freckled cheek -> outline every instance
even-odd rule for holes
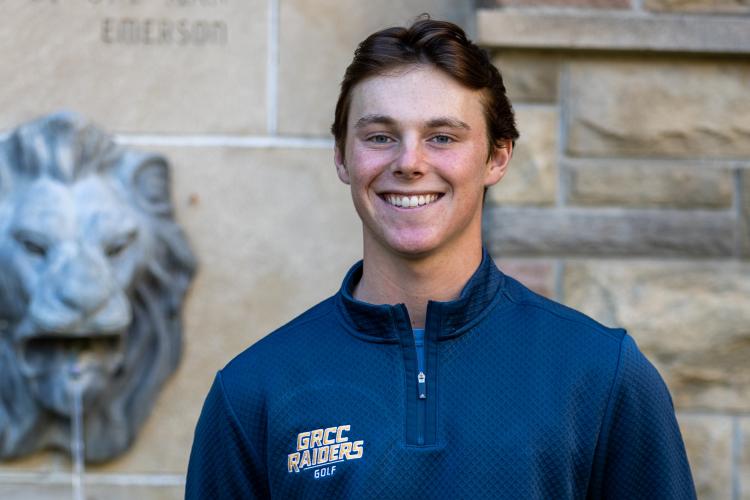
[[[446,156],[437,161],[432,163],[435,170],[437,172],[449,182],[458,183],[466,182],[481,177],[481,171],[479,165],[467,162],[466,159],[457,155],[450,157]]]
[[[457,180],[464,179],[482,178],[486,168],[485,158],[472,151],[469,155],[464,151],[457,151],[455,152],[447,152],[439,157],[434,159],[433,164],[438,167],[444,172]]]
[[[355,150],[347,163],[347,167],[351,176],[356,179],[359,183],[365,183],[372,180],[387,169],[389,162],[388,156],[382,152],[372,152],[374,151],[359,152]]]

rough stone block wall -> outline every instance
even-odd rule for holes
[[[492,50],[516,108],[521,136],[507,179],[490,190],[484,234],[493,254],[502,256],[501,265],[541,292],[584,311],[603,323],[627,328],[664,377],[672,392],[700,499],[750,499],[750,405],[750,251],[750,112],[748,96],[750,81],[750,30],[747,1],[647,0],[630,2],[589,0],[484,1],[477,23],[480,40]],[[707,36],[706,23],[722,26],[724,39]]]
[[[507,178],[488,194],[486,241],[502,268],[542,293],[584,310],[601,321],[627,327],[660,370],[672,389],[701,499],[750,499],[750,252],[750,116],[747,93],[750,76],[750,4],[742,0],[485,0],[474,3],[448,0],[336,0],[15,0],[1,2],[0,45],[4,81],[0,89],[0,131],[59,108],[77,110],[115,133],[122,143],[167,154],[173,164],[173,203],[201,264],[185,309],[185,348],[182,366],[168,384],[133,448],[117,461],[87,468],[85,482],[88,498],[178,499],[183,497],[184,477],[194,425],[214,373],[237,353],[290,318],[335,291],[348,266],[360,255],[360,229],[346,188],[335,179],[329,130],[340,78],[357,41],[379,27],[405,23],[421,12],[462,23],[490,49],[505,75],[522,134]],[[0,499],[68,499],[72,492],[69,459],[55,451],[0,465]]]

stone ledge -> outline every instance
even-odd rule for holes
[[[502,9],[478,9],[477,14],[478,41],[481,45],[493,47],[597,50],[743,54],[750,54],[750,17],[738,17],[694,15],[647,15],[633,13],[506,8]]]
[[[731,257],[734,253],[737,228],[736,216],[728,211],[617,209],[556,209],[489,207],[485,209],[484,228],[485,241],[491,253],[499,257],[524,256],[567,256],[679,257]]]
[[[732,207],[734,186],[733,181],[733,172],[727,168],[707,168],[703,165],[686,162],[675,165],[658,165],[648,160],[608,160],[599,162],[588,160],[567,160],[564,170],[567,180],[567,202],[572,205],[587,206],[613,206],[693,209],[728,209]]]

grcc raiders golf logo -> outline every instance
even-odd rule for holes
[[[350,430],[351,425],[342,425],[338,426],[302,432],[297,435],[296,451],[288,455],[288,472],[299,472],[308,469],[315,469],[314,479],[334,475],[336,471],[336,465],[332,464],[350,460],[360,459],[363,455],[363,440],[353,441],[346,435]]]

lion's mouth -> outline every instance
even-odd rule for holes
[[[109,372],[115,370],[121,361],[122,355],[123,334],[118,333],[99,333],[95,335],[72,335],[59,333],[35,335],[24,339],[21,345],[21,356],[27,368],[35,374],[47,372],[67,373],[72,371],[103,370]]]

